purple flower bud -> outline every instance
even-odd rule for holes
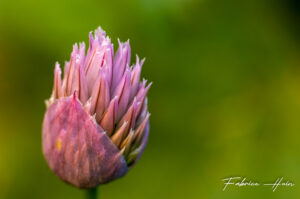
[[[146,80],[140,81],[141,70],[144,60],[140,62],[138,57],[134,66],[130,67],[130,47],[129,42],[119,43],[119,49],[114,57],[113,46],[103,30],[98,27],[94,36],[90,33],[89,47],[85,56],[85,44],[81,43],[78,48],[77,44],[73,45],[70,61],[65,63],[63,80],[62,80],[60,65],[56,62],[54,74],[54,85],[52,95],[47,102],[47,110],[44,117],[42,139],[44,156],[52,171],[64,181],[80,188],[93,188],[100,184],[107,183],[126,174],[131,167],[135,164],[143,152],[148,138],[149,128],[149,115],[147,105],[147,93],[151,85],[146,86]]]

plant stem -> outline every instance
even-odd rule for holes
[[[86,191],[87,193],[87,199],[97,199],[97,187],[95,188],[93,188]]]

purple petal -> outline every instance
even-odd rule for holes
[[[130,48],[129,41],[125,43],[121,43],[118,39],[119,45],[119,47],[115,56],[114,62],[113,65],[113,80],[112,89],[116,88],[118,84],[122,78],[125,71],[126,67],[130,65],[130,56],[131,56],[130,52]]]
[[[106,77],[103,71],[101,70],[98,72],[100,73],[93,89],[92,93],[91,110],[91,114],[97,113],[96,114],[96,120],[99,121],[100,121],[102,115],[107,108],[109,104],[110,100],[110,90],[107,82]]]
[[[130,99],[132,100],[137,93],[139,86],[140,80],[140,76],[142,67],[144,60],[142,60],[141,64],[139,61],[138,55],[136,58],[137,59],[135,67],[132,69],[131,82],[131,90]]]
[[[124,122],[122,126],[112,135],[111,139],[114,144],[119,148],[122,142],[122,141],[126,135],[126,131],[128,124],[127,122]]]
[[[59,99],[57,98],[63,97],[62,83],[61,76],[61,71],[60,66],[58,62],[56,62],[55,69],[54,81],[53,92],[52,97],[55,99]]]
[[[100,124],[102,128],[106,131],[107,135],[110,136],[113,132],[115,124],[116,118],[117,109],[118,103],[118,97],[116,97],[110,102],[109,106],[106,111],[103,115],[102,119],[100,120]]]
[[[89,94],[91,94],[92,91],[95,83],[98,77],[99,72],[98,74],[99,69],[103,66],[104,62],[104,59],[105,49],[101,48],[98,44],[97,46],[95,46],[92,52],[92,54],[85,67],[85,74],[87,78],[87,81]]]
[[[137,101],[141,103],[141,105],[143,105],[148,92],[152,84],[151,82],[145,89],[145,87],[146,81],[144,81],[138,92],[136,96],[137,100]],[[137,114],[139,115],[142,107],[140,105],[137,110]]]
[[[78,82],[79,80],[79,95],[78,93],[80,101],[84,104],[85,104],[88,99],[88,89],[86,81],[86,78],[84,74],[84,70],[83,67],[78,67],[79,77]]]
[[[113,97],[114,96],[119,96],[118,108],[117,117],[117,121],[119,121],[122,115],[123,115],[127,108],[129,100],[130,94],[130,71],[127,71],[124,75],[121,81],[115,90]]]
[[[129,130],[135,126],[136,117],[137,103],[135,99],[132,104],[122,118],[119,123],[117,127],[118,129],[124,122],[128,122],[128,124],[125,131],[126,131],[126,135],[128,134]]]

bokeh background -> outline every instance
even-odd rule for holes
[[[49,199],[84,198],[85,193],[62,182],[50,171],[43,157],[41,149],[41,125],[45,108],[44,100],[49,97],[52,89],[54,63],[68,61],[74,42],[88,41],[88,32],[100,26],[104,29],[116,45],[118,37],[123,41],[130,39],[133,57],[137,54],[146,59],[142,75],[154,83],[149,93],[149,107],[151,114],[151,133],[147,148],[139,163],[124,178],[100,187],[100,199],[168,198],[234,199],[243,198],[300,198],[300,87],[299,0],[293,0],[160,0],[68,1],[0,0],[0,198],[7,199],[27,198],[34,199]],[[290,188],[279,187],[274,194],[270,187],[257,187],[229,188],[223,193],[222,179],[229,176],[242,176],[261,182],[271,182],[282,176],[286,180],[293,181],[297,186]]]

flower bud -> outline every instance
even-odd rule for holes
[[[135,65],[130,68],[130,47],[129,42],[123,43],[119,42],[119,49],[114,57],[113,52],[113,46],[103,30],[99,27],[93,36],[90,32],[90,43],[86,56],[84,43],[80,44],[79,49],[76,43],[73,47],[70,61],[65,63],[64,75],[62,79],[60,65],[56,63],[54,74],[54,84],[52,94],[47,103],[47,110],[44,117],[42,135],[43,152],[46,160],[52,171],[62,180],[79,188],[92,188],[111,181],[125,175],[128,171],[138,160],[146,146],[149,130],[149,115],[147,105],[147,94],[151,83],[146,87],[146,81],[140,82],[140,74],[144,59],[140,62],[138,57]]]

